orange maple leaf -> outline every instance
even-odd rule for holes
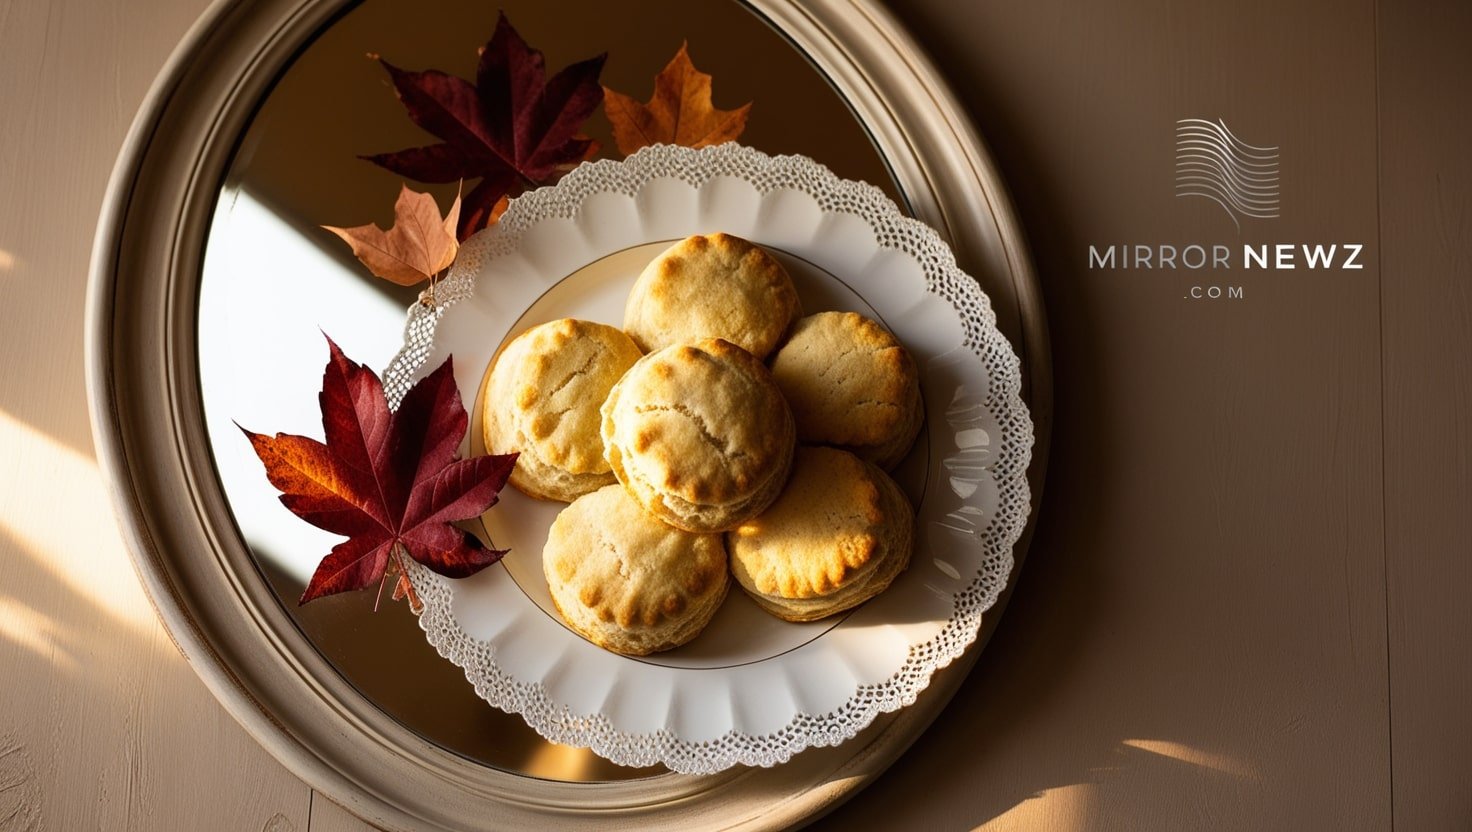
[[[734,140],[744,131],[751,106],[749,102],[734,110],[715,110],[712,101],[712,77],[696,69],[688,55],[687,44],[682,44],[680,50],[655,78],[654,92],[649,102],[643,103],[605,86],[604,109],[612,126],[615,142],[622,153],[627,155],[647,145],[665,143],[697,148]]]
[[[393,226],[386,231],[373,224],[347,228],[323,226],[349,244],[355,256],[375,275],[399,285],[410,286],[431,279],[453,262],[458,252],[457,227],[461,202],[458,193],[447,215],[442,218],[434,198],[429,194],[416,192],[403,185],[395,205]]]

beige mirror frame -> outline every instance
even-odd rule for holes
[[[880,775],[936,717],[974,663],[1005,605],[1007,595],[986,615],[982,633],[965,658],[938,674],[916,705],[881,718],[860,736],[838,747],[808,750],[779,768],[735,770],[706,778],[668,774],[627,782],[569,783],[535,779],[486,767],[442,749],[399,725],[343,680],[292,622],[260,575],[235,527],[217,479],[205,434],[198,381],[196,313],[204,243],[222,178],[255,106],[299,48],[348,4],[345,0],[229,0],[219,3],[196,25],[164,68],[126,140],[104,203],[94,250],[87,314],[88,381],[96,446],[138,573],[171,636],[212,692],[255,737],[298,776],[360,816],[384,829],[522,828],[555,820],[559,828],[722,829],[788,828],[818,817]],[[749,6],[787,36],[831,80],[871,133],[915,215],[940,230],[955,248],[960,264],[981,281],[1023,362],[1024,390],[1037,429],[1030,478],[1035,510],[1046,468],[1052,397],[1047,331],[1036,278],[1009,199],[986,149],[931,64],[890,15],[873,0],[748,0]],[[1031,528],[1016,547],[1017,580]]]

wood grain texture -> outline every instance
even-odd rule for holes
[[[314,793],[311,805],[310,832],[374,832],[374,827],[358,818],[334,802],[319,793]]]
[[[198,0],[155,3],[147,15],[93,2],[0,2],[0,113],[0,183],[0,349],[7,358],[0,398],[0,575],[0,803],[0,830],[155,829],[306,830],[309,790],[265,753],[216,703],[166,636],[141,591],[116,530],[91,447],[82,374],[82,298],[97,210],[118,146],[153,76],[204,4]]]
[[[1472,335],[1472,114],[1466,106],[1467,84],[1472,77],[1472,9],[1465,4],[1379,2],[1380,167],[1383,300],[1386,516],[1395,824],[1402,829],[1447,829],[1472,827],[1472,717],[1466,705],[1472,698],[1472,607],[1467,604],[1467,587],[1472,584],[1472,544]]]

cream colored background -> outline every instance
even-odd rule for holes
[[[824,823],[827,828],[1387,828],[1464,828],[1472,822],[1469,567],[1472,424],[1471,140],[1466,100],[1472,14],[1447,4],[1295,3],[1181,4],[960,3],[925,0],[894,5],[936,55],[997,151],[1036,249],[1054,331],[1059,413],[1047,496],[1029,568],[989,651],[935,728],[884,778]],[[92,232],[114,154],[152,78],[205,1],[0,0],[0,466],[0,830],[361,830],[365,827],[304,786],[259,748],[212,699],[157,623],[120,544],[92,454],[82,376],[82,300]],[[1145,193],[1170,177],[1153,142],[1156,123],[1203,112],[1274,129],[1286,153],[1283,235],[1366,240],[1376,268],[1339,282],[1251,283],[1244,307],[1192,308],[1145,281],[1082,270],[1084,244],[1215,229],[1221,218]]]

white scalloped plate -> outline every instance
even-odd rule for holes
[[[964,652],[1013,568],[1012,548],[1026,520],[1032,424],[1019,398],[1019,361],[997,329],[989,302],[933,230],[900,214],[894,203],[870,185],[842,180],[805,157],[770,157],[746,147],[648,148],[623,161],[585,164],[556,184],[515,200],[499,224],[467,242],[449,279],[441,284],[439,310],[411,309],[405,347],[386,373],[386,387],[395,402],[417,374],[453,353],[457,380],[472,415],[470,452],[480,453],[479,396],[484,373],[499,345],[532,325],[567,315],[621,325],[624,298],[642,267],[669,243],[694,233],[727,231],[773,250],[792,272],[807,313],[827,309],[855,310],[879,319],[906,344],[920,367],[928,421],[915,448],[895,475],[918,508],[917,543],[911,565],[883,595],[845,616],[800,626],[766,616],[737,588],[700,637],[678,650],[636,659],[605,652],[567,629],[553,610],[539,563],[546,530],[562,505],[531,500],[510,489],[483,520],[488,538],[512,550],[501,564],[467,580],[450,581],[416,567],[413,580],[427,604],[419,623],[441,654],[463,668],[478,693],[493,705],[519,714],[548,740],[590,748],[613,761],[633,765],[660,763],[683,773],[712,773],[738,764],[773,765],[808,747],[842,743],[883,713],[911,704],[935,671]]]

